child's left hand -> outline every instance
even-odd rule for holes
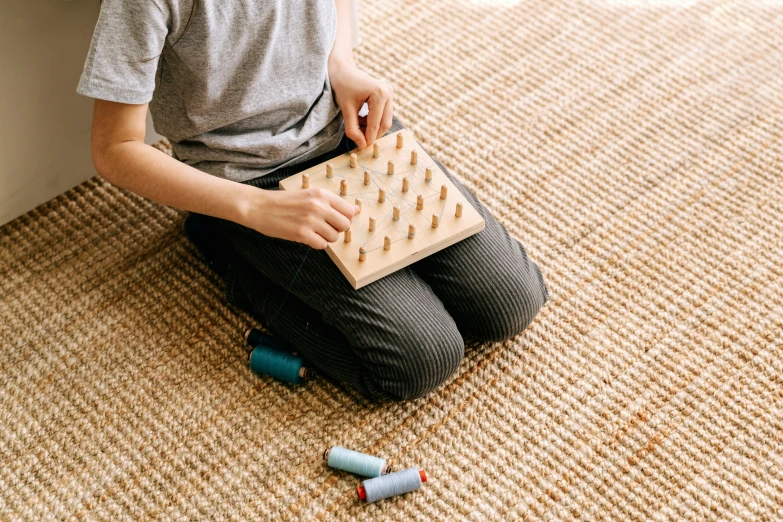
[[[337,71],[330,71],[329,77],[335,99],[343,114],[345,125],[345,133],[356,145],[360,150],[370,146],[391,128],[393,113],[393,87],[387,82],[376,79],[356,67],[351,67]],[[365,101],[368,105],[369,115],[361,117],[358,114]]]

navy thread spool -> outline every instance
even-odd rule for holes
[[[387,474],[391,471],[391,466],[387,464],[385,459],[361,453],[338,446],[335,446],[324,451],[323,458],[327,461],[327,465],[332,468],[339,469],[367,477],[377,477]]]
[[[427,479],[426,473],[423,469],[415,468],[408,468],[408,469],[363,481],[361,485],[357,487],[357,492],[360,499],[364,500],[368,503],[413,491],[418,490]]]
[[[249,344],[255,347],[248,357],[250,368],[254,372],[272,377],[276,379],[295,384],[299,384],[310,377],[312,373],[310,369],[304,366],[304,358],[291,353],[286,343],[264,335],[259,331],[254,329],[246,331],[245,337]]]
[[[265,334],[259,330],[254,328],[255,329],[250,329],[245,332],[245,339],[250,346],[254,348],[260,345],[263,345],[268,347],[286,352],[292,353],[293,351],[289,345],[283,341],[276,339]]]

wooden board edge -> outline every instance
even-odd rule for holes
[[[400,263],[390,266],[363,279],[358,281],[354,280],[351,276],[347,276],[356,290],[378,280],[429,256],[434,254],[484,230],[486,224],[483,217],[480,222],[459,234],[453,236],[444,241],[429,246],[407,257]],[[342,273],[347,273],[347,270]],[[337,257],[336,254],[333,259]]]
[[[344,264],[337,254],[331,249],[331,244],[327,244],[326,251],[328,255],[335,264],[346,279],[349,283],[354,289],[358,289],[357,281]]]

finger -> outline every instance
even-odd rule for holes
[[[335,194],[328,193],[328,202],[331,207],[338,212],[344,216],[350,221],[355,215],[358,208],[357,206],[349,203],[340,197]]]
[[[374,94],[370,96],[368,103],[369,107],[369,113],[367,117],[367,125],[365,131],[366,143],[368,147],[372,145],[378,136],[384,109],[387,99],[383,94]]]
[[[382,136],[392,127],[393,123],[393,116],[394,108],[393,97],[390,97],[384,108],[384,110],[379,135]]]
[[[329,209],[326,214],[325,217],[326,222],[339,232],[343,232],[349,228],[351,224],[351,220],[342,214],[333,209]]]
[[[313,231],[320,236],[325,240],[330,243],[336,242],[339,237],[339,234],[337,230],[327,222],[322,220],[313,227]]]
[[[351,106],[346,108],[343,112],[345,131],[346,136],[354,142],[359,149],[364,149],[366,146],[365,138],[359,126],[359,118],[357,109]]]
[[[328,243],[323,237],[318,234],[314,232],[310,232],[304,239],[302,242],[307,245],[314,249],[318,250],[322,250],[327,247]]]

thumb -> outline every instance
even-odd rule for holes
[[[346,136],[354,142],[359,149],[364,149],[366,145],[365,137],[359,126],[359,121],[358,112],[356,108],[352,106],[347,106],[343,113],[345,132]]]

